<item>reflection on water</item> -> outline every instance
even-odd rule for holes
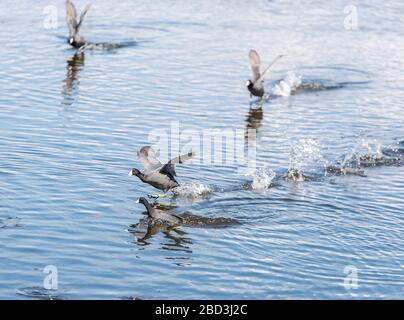
[[[248,155],[249,159],[253,159],[256,155],[255,153],[256,151],[257,145],[256,145],[258,133],[259,133],[259,128],[261,127],[261,123],[264,117],[263,107],[259,106],[255,108],[250,106],[247,116],[245,120],[244,143],[244,151],[245,155]]]
[[[214,218],[195,215],[189,212],[186,212],[178,215],[182,220],[180,225],[172,225],[164,221],[148,218],[141,218],[138,223],[129,226],[128,231],[137,238],[136,243],[141,246],[151,245],[147,240],[160,233],[164,235],[165,239],[170,241],[161,244],[161,249],[166,250],[179,251],[188,253],[192,253],[190,247],[192,244],[192,240],[190,237],[186,237],[187,233],[180,228],[183,227],[219,228],[225,228],[241,224],[236,219],[220,217]],[[173,207],[164,205],[166,206],[159,206],[159,210],[170,212]]]
[[[69,106],[73,105],[78,92],[79,82],[79,73],[82,69],[84,65],[85,59],[85,52],[77,52],[67,60],[66,72],[66,76],[64,82],[62,93],[63,98],[62,103],[64,105]]]
[[[161,250],[177,251],[187,253],[193,253],[190,247],[192,244],[192,239],[185,236],[188,234],[177,226],[171,226],[167,224],[156,222],[149,219],[139,219],[141,220],[137,223],[129,226],[128,230],[136,239],[135,244],[142,246],[146,246],[152,244],[146,240],[151,240],[153,236],[161,233],[164,237],[165,242],[161,243]]]

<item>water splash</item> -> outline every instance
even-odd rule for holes
[[[268,189],[272,184],[272,182],[276,176],[276,173],[272,170],[266,167],[262,167],[257,169],[252,173],[246,174],[252,178],[251,188],[254,190],[259,190]]]
[[[316,172],[319,166],[323,167],[327,167],[328,161],[323,157],[320,146],[315,139],[307,138],[309,139],[300,139],[292,141],[289,159],[289,171],[296,170],[299,172],[305,171],[308,172]]]
[[[350,152],[345,155],[340,165],[341,169],[350,168],[360,168],[361,164],[377,161],[383,158],[383,147],[381,143],[375,140],[371,140],[361,139],[354,145]]]
[[[401,141],[396,144],[387,146],[382,149],[382,152],[385,156],[397,159],[398,160],[404,160],[404,141]]]
[[[182,185],[180,186],[175,189],[175,194],[178,196],[183,196],[193,198],[207,197],[212,191],[210,187],[203,184],[197,183],[192,183],[187,185],[188,184]]]
[[[299,171],[300,170],[294,169],[288,169],[288,171],[281,177],[285,180],[287,181],[300,182],[308,180],[306,179],[308,178]]]
[[[280,96],[287,97],[291,95],[300,86],[302,82],[302,76],[298,75],[292,71],[289,71],[286,77],[278,83],[272,88],[272,94],[276,96]]]

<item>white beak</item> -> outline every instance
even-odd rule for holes
[[[128,174],[129,176],[133,176],[132,170],[130,170]]]
[[[139,199],[138,200],[137,198],[136,203],[139,203]]]

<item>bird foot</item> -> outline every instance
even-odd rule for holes
[[[160,201],[155,201],[153,204],[154,207],[161,210],[168,210],[172,209],[172,205],[168,203],[158,202]]]
[[[149,194],[148,197],[152,199],[165,198],[168,196],[165,194]]]

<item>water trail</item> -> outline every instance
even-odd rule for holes
[[[400,166],[404,164],[404,140],[393,146],[386,147],[377,140],[361,140],[356,143],[348,153],[343,156],[342,160],[332,161],[327,160],[323,155],[321,145],[314,139],[307,138],[292,141],[289,158],[289,168],[285,171],[277,172],[264,166],[243,174],[251,180],[241,185],[241,188],[247,190],[263,190],[274,186],[281,179],[291,182],[296,182],[320,180],[329,175],[347,175],[366,176],[363,167],[383,166]],[[240,186],[226,190],[222,189],[215,189],[211,191],[227,192],[239,190]]]
[[[384,147],[378,140],[360,139],[344,157],[342,160],[337,162],[337,165],[326,167],[326,173],[339,174],[352,174],[364,176],[364,171],[362,168],[378,166],[382,166],[401,165],[404,160],[402,155],[399,151],[399,147]]]
[[[377,159],[380,160],[383,158],[382,148],[382,144],[376,140],[372,140],[360,139],[354,146],[350,152],[346,154],[340,166],[342,169],[347,168],[358,169],[363,165]]]
[[[344,86],[365,83],[369,82],[337,82],[332,80],[328,80],[319,78],[313,79],[303,78],[303,76],[293,71],[288,71],[286,77],[275,84],[270,93],[274,96],[288,97],[298,92],[310,91],[314,91],[331,90],[343,88]]]

